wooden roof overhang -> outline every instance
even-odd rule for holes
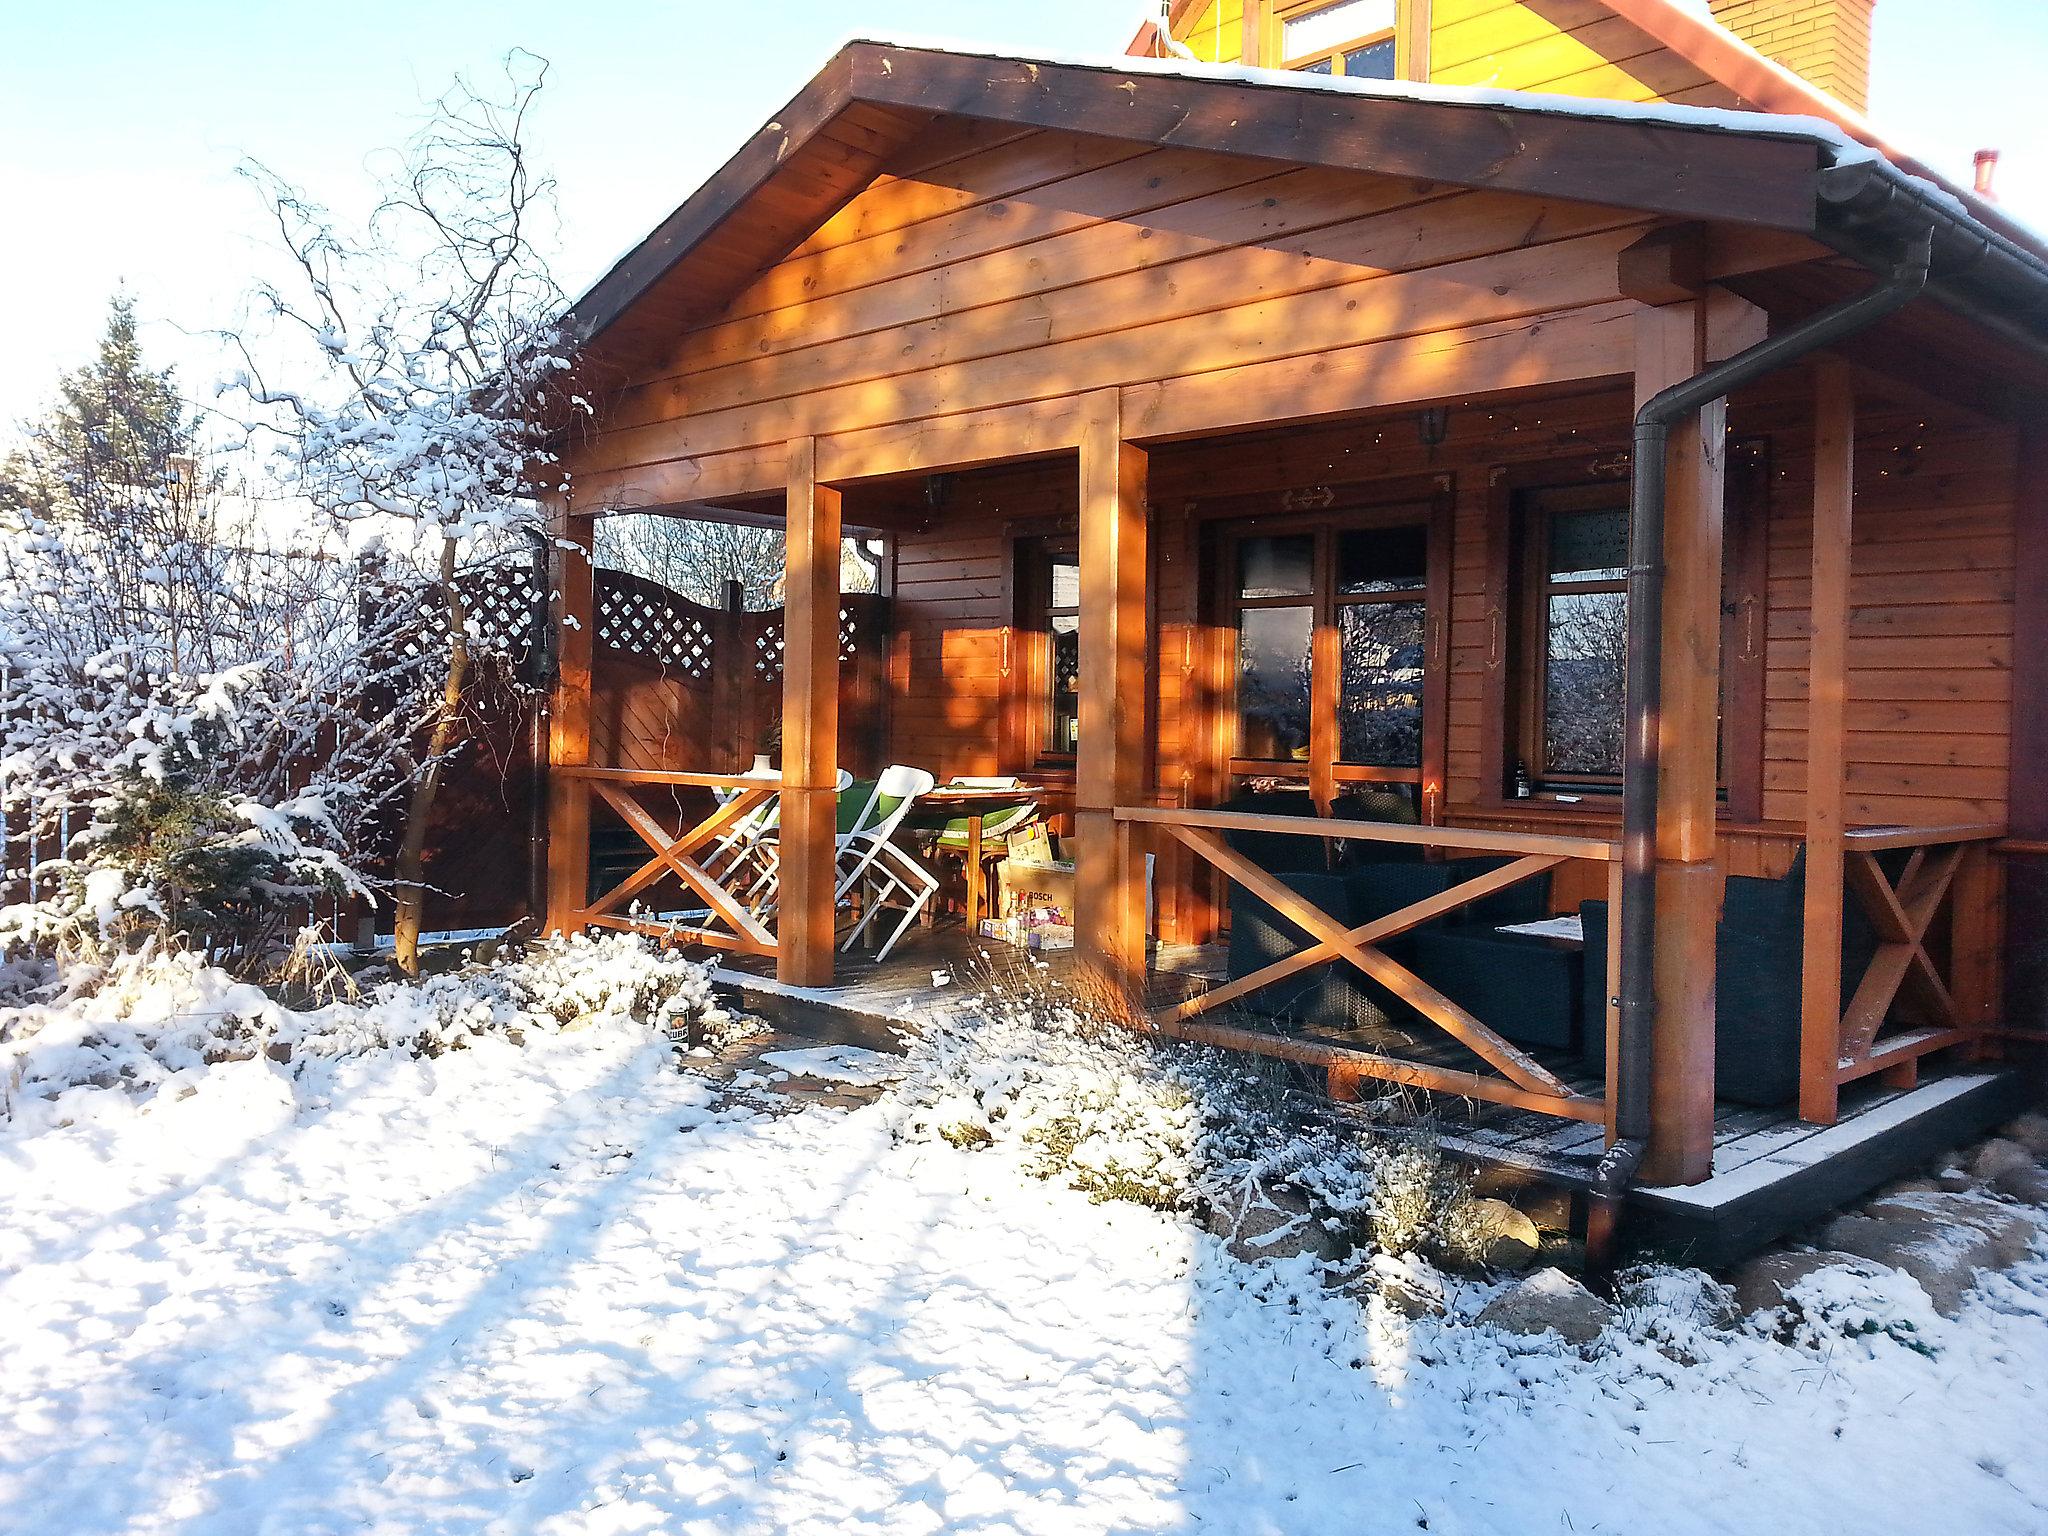
[[[795,98],[571,307],[564,321],[581,350],[577,387],[596,397],[654,362],[676,333],[712,317],[755,276],[800,244],[872,181],[934,119],[953,118],[1072,133],[1640,210],[1672,218],[1801,234],[1860,255],[1883,237],[1860,198],[1853,229],[1838,229],[1843,202],[1827,195],[1830,178],[1868,182],[1880,172],[1934,195],[1917,200],[1965,227],[1948,245],[1969,272],[1980,316],[2022,279],[2034,290],[2019,310],[2048,336],[2048,262],[2039,247],[1980,221],[1945,188],[1930,188],[1816,120],[1366,82],[1144,59],[1036,60],[856,39],[843,47]],[[1979,237],[1998,262],[1972,256]]]

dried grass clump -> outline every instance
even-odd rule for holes
[[[1392,1255],[1422,1254],[1459,1269],[1482,1268],[1491,1232],[1477,1204],[1470,1173],[1444,1154],[1434,1138],[1420,1132],[1369,1144],[1367,1158],[1373,1180],[1369,1227],[1375,1244]]]

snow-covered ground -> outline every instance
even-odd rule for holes
[[[401,1049],[226,1062],[178,1073],[149,1098],[90,1086],[22,1106],[0,1130],[0,1528],[52,1536],[73,1532],[1336,1532],[2048,1532],[2048,1263],[1989,1278],[1957,1322],[1917,1312],[1913,1349],[1883,1334],[1797,1346],[1637,1315],[1591,1351],[1395,1314],[1320,1289],[1303,1269],[1242,1267],[1183,1219],[1087,1197],[1024,1175],[1014,1151],[901,1141],[886,1107],[767,1116],[723,1101],[649,1030],[618,1020],[517,1045],[497,1036],[428,1060]]]

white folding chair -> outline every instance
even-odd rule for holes
[[[757,912],[772,911],[779,888],[779,833],[781,798],[779,792],[754,814],[762,818],[745,843],[743,857],[732,864],[730,878],[723,882],[738,893],[751,909]],[[836,773],[835,792],[842,796],[854,782],[853,774],[841,767]],[[738,892],[738,884],[750,867],[754,876],[743,892]]]
[[[886,769],[850,829],[838,835],[836,853],[839,874],[834,901],[846,898],[856,885],[863,886],[863,912],[842,947],[842,952],[852,950],[882,910],[900,898],[903,903],[903,916],[876,954],[882,960],[939,889],[939,880],[910,854],[890,841],[917,798],[937,784],[932,773],[898,764]]]

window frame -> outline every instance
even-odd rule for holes
[[[1345,55],[1391,40],[1395,49],[1394,80],[1421,80],[1419,53],[1423,52],[1417,41],[1418,28],[1427,35],[1427,0],[1395,0],[1395,16],[1392,25],[1348,39],[1341,43],[1290,58],[1283,55],[1286,24],[1341,4],[1344,0],[1295,0],[1275,7],[1266,20],[1263,57],[1277,61],[1277,68],[1304,72],[1326,62],[1330,68],[1322,72],[1343,79]]]
[[[1449,474],[1430,474],[1194,503],[1193,515],[1212,524],[1209,613],[1218,632],[1217,750],[1224,781],[1285,779],[1306,782],[1317,805],[1327,810],[1340,786],[1371,783],[1416,785],[1424,821],[1440,818],[1444,795],[1449,686],[1450,579],[1454,480]],[[1417,600],[1424,604],[1420,762],[1412,768],[1341,762],[1337,713],[1342,670],[1334,612],[1339,605]],[[1310,605],[1315,662],[1310,705],[1311,748],[1307,761],[1243,757],[1236,686],[1240,608],[1279,608]],[[1340,599],[1335,592],[1337,533],[1358,528],[1417,525],[1426,528],[1425,576],[1421,586],[1383,594],[1353,594]],[[1246,598],[1239,597],[1239,546],[1244,539],[1326,529],[1318,541],[1310,597]]]
[[[1526,673],[1526,555],[1532,545],[1518,530],[1518,506],[1529,493],[1619,483],[1625,497],[1630,458],[1625,448],[1570,458],[1495,465],[1489,473],[1486,562],[1481,664],[1480,780],[1477,803],[1483,809],[1618,811],[1620,797],[1601,785],[1576,804],[1558,801],[1566,786],[1519,801],[1512,794],[1513,767],[1526,741],[1525,712],[1542,704]],[[1773,479],[1770,438],[1764,435],[1730,436],[1726,457],[1721,653],[1721,816],[1737,824],[1757,824],[1762,816],[1768,593],[1768,539]]]
[[[1619,578],[1561,580],[1549,570],[1548,550],[1557,515],[1610,509],[1618,497],[1626,531],[1628,488],[1626,483],[1585,482],[1575,485],[1528,488],[1517,511],[1518,556],[1522,571],[1517,595],[1520,609],[1517,638],[1525,661],[1518,674],[1520,696],[1516,699],[1517,756],[1526,762],[1537,792],[1619,792],[1621,773],[1553,772],[1547,767],[1548,693],[1550,659],[1549,626],[1551,600],[1560,595],[1627,594],[1626,572]]]
[[[1029,531],[1013,531],[1009,538],[1007,567],[1010,589],[1006,623],[1001,638],[1001,668],[1007,684],[1001,757],[1006,771],[1039,769],[1071,773],[1078,757],[1074,750],[1057,750],[1052,744],[1054,717],[1052,620],[1056,617],[1080,618],[1079,601],[1070,609],[1052,604],[1052,567],[1059,563],[1079,564],[1078,531],[1040,526]]]

